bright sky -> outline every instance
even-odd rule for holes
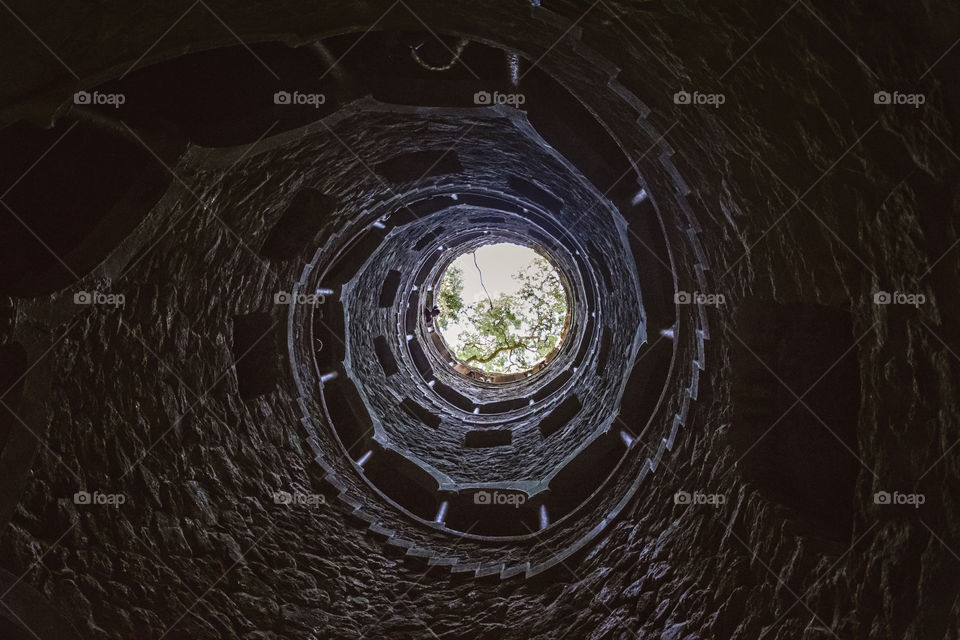
[[[532,262],[539,255],[530,248],[514,244],[501,243],[480,246],[476,251],[476,260],[483,274],[483,281],[491,297],[495,300],[501,293],[512,294],[519,290],[520,286],[511,276]],[[452,264],[462,269],[464,286],[462,295],[464,303],[468,305],[486,297],[481,285],[480,276],[471,254],[467,253],[457,258]]]
[[[478,265],[483,274],[483,281],[491,298],[496,299],[501,293],[512,294],[519,290],[520,286],[511,276],[532,262],[539,254],[529,247],[508,243],[499,243],[480,246],[475,252],[478,264],[474,265],[473,254],[467,253],[456,258],[450,265],[461,268],[463,275],[463,284],[462,299],[467,306],[487,297],[481,285]],[[460,346],[460,337],[465,328],[456,322],[451,322],[443,335],[448,344],[452,346]]]

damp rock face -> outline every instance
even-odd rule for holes
[[[0,635],[5,637],[156,638],[956,638],[960,632],[958,485],[958,168],[958,10],[948,4],[856,8],[813,2],[779,6],[625,3],[311,4],[188,6],[106,3],[97,7],[7,7],[0,89],[3,212],[0,323]],[[544,447],[524,469],[564,468],[540,493],[555,515],[541,532],[536,509],[498,536],[494,519],[384,447],[359,466],[379,411],[396,410],[394,424],[454,435],[457,394],[490,409],[478,421],[514,408],[499,391],[475,391],[425,350],[422,357],[400,351],[403,310],[365,322],[340,295],[378,247],[400,262],[408,246],[388,249],[389,234],[452,206],[462,213],[423,243],[547,212],[591,207],[577,196],[595,189],[619,237],[597,225],[560,225],[549,233],[583,282],[584,363],[556,383],[529,383],[544,413],[531,412],[509,446]],[[432,453],[471,482],[503,462],[495,447],[470,447],[446,434]],[[549,447],[579,415],[573,397],[606,429],[596,445]],[[411,380],[392,400],[385,386],[370,403],[343,383],[363,371]],[[591,377],[606,373],[623,383],[601,410],[590,409]],[[635,274],[643,312],[621,312],[614,295]],[[394,264],[370,270],[379,287],[396,269],[398,290],[413,284]],[[426,458],[430,440],[410,440],[404,450]],[[395,372],[373,334],[392,340]],[[361,336],[364,360],[349,360],[348,347]],[[432,522],[444,498],[448,528]],[[329,287],[322,305],[304,297]],[[603,260],[620,249],[631,264]],[[454,201],[450,192],[488,198]],[[583,176],[584,188],[558,179]]]

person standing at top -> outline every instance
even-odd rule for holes
[[[432,308],[425,308],[424,313],[425,321],[429,324],[439,316],[441,312],[437,306],[433,306]]]

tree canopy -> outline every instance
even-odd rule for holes
[[[567,300],[564,288],[554,267],[544,257],[538,256],[510,276],[520,287],[513,293],[498,293],[494,298],[484,289],[486,297],[467,305],[463,299],[463,271],[457,266],[449,266],[442,279],[435,298],[441,313],[437,323],[452,353],[463,364],[491,373],[513,373],[525,371],[538,363],[559,344],[567,316]]]

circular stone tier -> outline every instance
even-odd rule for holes
[[[332,134],[336,126],[350,126],[382,140],[380,174],[391,176],[388,198],[351,204],[363,213],[319,247],[291,294],[291,358],[301,397],[304,424],[328,480],[373,532],[414,550],[429,543],[434,558],[437,548],[457,549],[448,564],[481,573],[495,566],[507,573],[536,572],[557,562],[534,542],[549,536],[570,552],[604,526],[671,445],[697,387],[698,366],[675,367],[676,337],[690,331],[704,317],[696,312],[664,322],[675,311],[662,298],[675,287],[651,261],[669,262],[670,256],[639,250],[622,212],[536,133],[521,113],[501,106],[481,109],[415,109],[358,100],[328,119]],[[569,290],[570,322],[564,343],[549,365],[505,383],[486,381],[455,372],[438,343],[443,341],[422,321],[421,295],[436,283],[451,260],[476,246],[502,241],[533,245],[550,256]],[[662,401],[683,371],[694,374],[668,433],[652,433],[644,426],[669,407]],[[390,132],[423,129],[445,133],[427,147],[390,150]],[[660,293],[651,301],[659,336],[649,340],[647,302],[640,293],[648,287]],[[533,180],[524,169],[533,160],[542,171]],[[644,215],[658,216],[648,198],[641,206]],[[663,239],[647,238],[639,247],[667,245]],[[448,139],[461,140],[455,152]]]

